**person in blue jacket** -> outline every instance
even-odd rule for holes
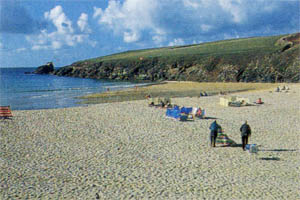
[[[218,131],[221,130],[221,126],[216,122],[216,120],[210,125],[209,130],[210,128],[210,135],[211,147],[215,147],[216,145],[215,146],[217,135],[218,135]]]

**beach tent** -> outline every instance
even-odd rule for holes
[[[223,133],[218,133],[218,135],[216,141],[216,145],[219,146],[232,146],[237,144],[225,134]]]

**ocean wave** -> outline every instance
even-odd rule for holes
[[[43,95],[31,96],[28,98],[32,99],[43,98],[48,97],[53,95],[47,94],[45,94]]]
[[[104,88],[132,88],[136,86],[145,86],[150,84],[148,83],[141,83],[137,84],[134,84],[120,85],[107,86]]]
[[[23,93],[31,93],[46,92],[55,92],[66,91],[81,90],[88,90],[99,89],[96,87],[78,87],[74,88],[65,88],[49,89],[42,89],[32,90],[18,91],[16,92]]]

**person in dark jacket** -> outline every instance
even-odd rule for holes
[[[245,148],[248,143],[248,139],[250,135],[251,137],[251,129],[246,120],[245,122],[240,128],[241,135],[242,141],[242,147],[245,152],[246,149]]]
[[[218,124],[217,124],[216,120],[210,125],[209,130],[210,128],[210,134],[211,146],[214,147],[215,147],[216,139],[218,134],[218,130],[219,131],[221,130],[221,126]]]

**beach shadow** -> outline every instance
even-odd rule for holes
[[[255,106],[260,106],[265,105],[265,103],[261,103],[261,104],[254,102],[254,103],[250,105]]]
[[[280,158],[276,157],[269,157],[271,158],[267,157],[258,158],[261,160],[274,161],[280,161]]]
[[[182,120],[184,121],[178,120],[180,122],[194,122],[196,121],[192,119],[188,119],[186,120]]]
[[[282,152],[288,152],[297,151],[300,149],[259,149],[259,151],[267,151]]]
[[[206,117],[204,118],[198,118],[201,119],[206,119],[204,120],[214,119],[215,120],[219,118],[211,117]]]
[[[254,106],[259,106],[263,104],[248,104],[245,106],[243,107]]]
[[[4,122],[13,121],[13,118],[0,118],[0,122]]]
[[[234,144],[230,146],[227,147],[235,147],[233,148],[237,147],[242,148],[242,144]]]

